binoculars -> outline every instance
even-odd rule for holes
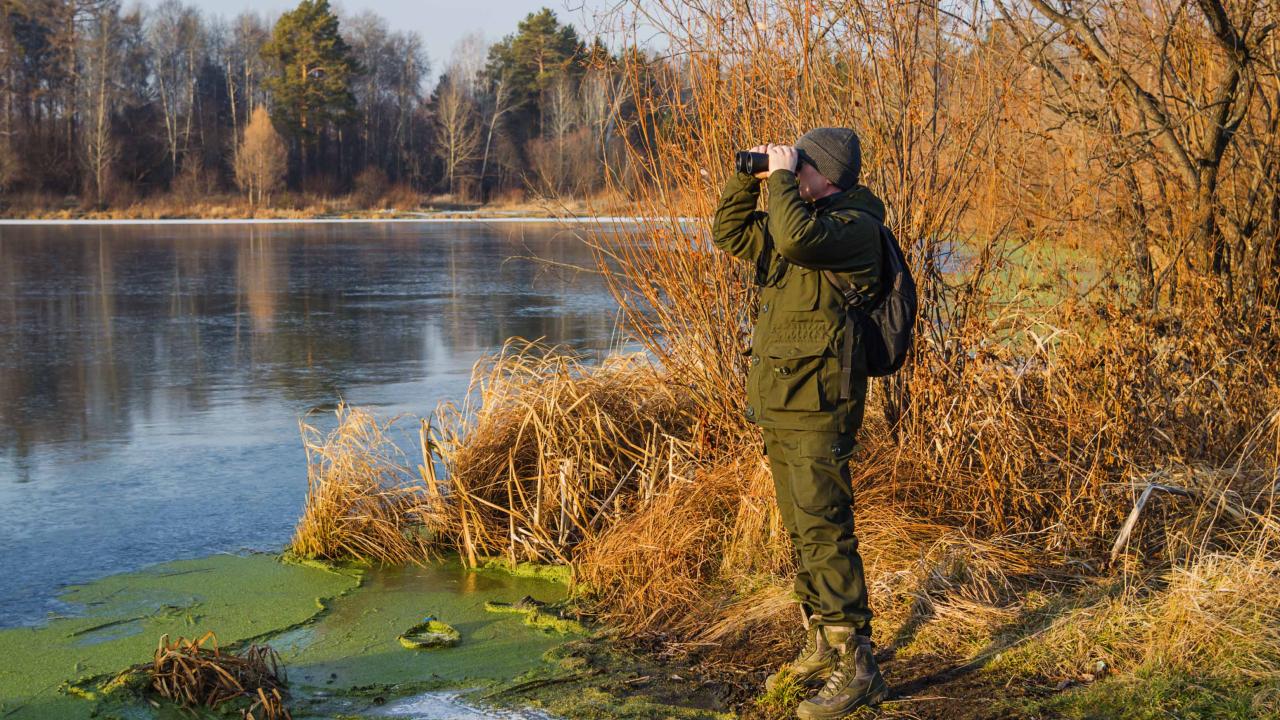
[[[746,151],[738,151],[735,156],[735,167],[737,171],[747,174],[753,175],[757,173],[767,171],[769,167],[769,154]],[[813,165],[802,149],[798,154],[799,158],[797,168],[799,170],[799,165],[807,162]]]

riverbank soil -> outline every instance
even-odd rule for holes
[[[555,716],[580,720],[658,720],[662,718],[679,718],[683,720],[727,720],[737,717],[733,711],[727,686],[717,678],[701,674],[687,664],[660,660],[650,653],[634,651],[611,641],[607,632],[569,642],[547,654],[556,665],[553,670],[531,674],[519,681],[480,695],[484,702],[507,707],[529,707],[543,709]]]

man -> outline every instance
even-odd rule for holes
[[[878,703],[888,691],[871,652],[871,613],[854,529],[849,461],[863,416],[867,385],[866,358],[860,342],[855,347],[847,398],[841,398],[841,348],[846,317],[840,291],[822,274],[824,269],[845,275],[859,291],[869,296],[879,291],[881,259],[880,226],[884,218],[884,203],[858,182],[862,160],[858,136],[848,128],[817,128],[805,134],[792,146],[770,144],[752,149],[769,155],[769,169],[754,176],[737,172],[726,184],[713,221],[713,241],[722,251],[755,263],[760,305],[750,350],[746,416],[761,427],[781,515],[799,557],[794,591],[804,610],[807,641],[799,656],[765,681],[769,689],[785,674],[805,684],[825,682],[817,694],[799,705],[797,715],[806,720],[841,717],[860,706]],[[756,210],[762,179],[769,188],[767,212]]]

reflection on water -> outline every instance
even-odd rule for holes
[[[0,227],[0,578],[0,627],[39,619],[51,608],[55,587],[159,561],[247,547],[278,548],[286,539],[303,501],[306,474],[296,420],[309,409],[332,407],[337,400],[421,415],[464,392],[471,364],[515,335],[604,352],[615,340],[615,306],[597,275],[566,270],[563,265],[594,266],[590,253],[571,232],[548,225],[453,223],[447,224],[88,226]]]
[[[461,691],[434,691],[411,697],[388,705],[379,715],[414,720],[553,720],[554,716],[539,710],[529,709],[513,709],[479,708],[468,704],[463,700]]]

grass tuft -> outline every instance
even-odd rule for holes
[[[308,459],[308,492],[304,510],[287,550],[302,559],[344,559],[393,564],[420,563],[431,557],[433,545],[422,529],[436,525],[441,506],[437,487],[425,483],[405,465],[403,454],[388,435],[394,420],[380,421],[366,411],[341,405],[335,410],[336,427],[326,434],[306,423],[300,424]]]

